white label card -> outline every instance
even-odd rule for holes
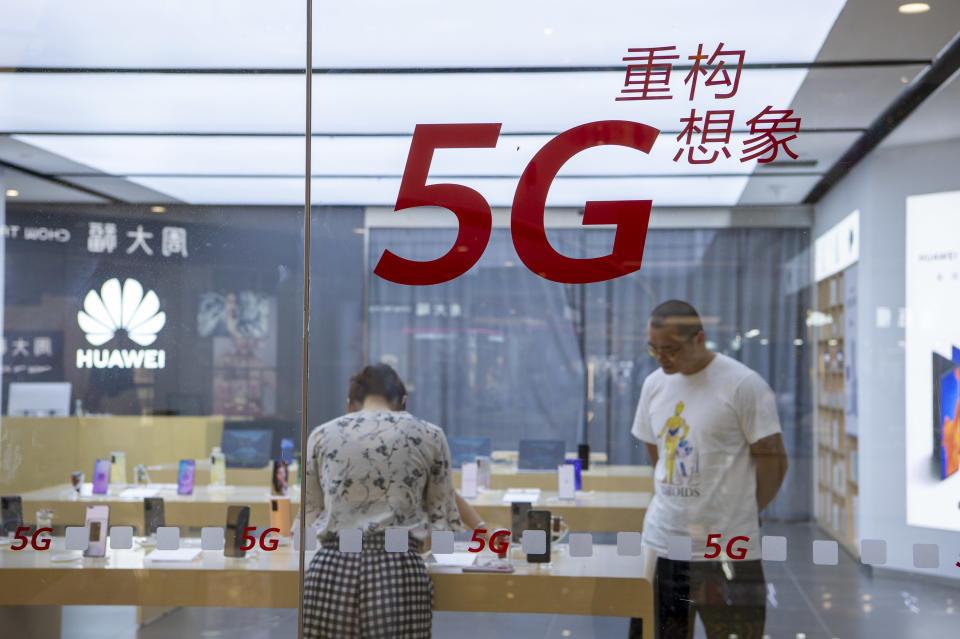
[[[561,499],[575,499],[575,467],[571,464],[563,464],[558,466],[558,497]]]
[[[475,462],[466,462],[462,464],[461,475],[461,495],[465,498],[476,498],[478,486],[478,464]]]

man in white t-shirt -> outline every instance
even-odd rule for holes
[[[655,469],[655,494],[644,519],[643,540],[648,556],[656,556],[654,584],[656,638],[685,639],[693,636],[694,619],[699,612],[709,639],[725,639],[734,634],[740,639],[762,639],[765,616],[766,587],[760,560],[759,513],[775,496],[786,474],[787,463],[773,391],[758,374],[736,360],[709,350],[699,314],[689,303],[671,299],[653,310],[648,325],[648,352],[661,367],[645,378],[631,434],[644,442]],[[640,637],[640,622],[631,622],[631,637]]]

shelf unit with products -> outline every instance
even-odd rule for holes
[[[841,271],[816,283],[817,321],[811,323],[811,338],[816,346],[816,391],[815,474],[816,478],[815,509],[818,524],[853,554],[858,554],[856,509],[858,505],[857,464],[857,437],[847,433],[846,427],[847,401],[845,349],[846,303],[845,272]]]

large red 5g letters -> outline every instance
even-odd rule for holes
[[[556,252],[548,241],[544,226],[544,210],[548,191],[559,170],[573,156],[588,148],[609,144],[630,147],[648,154],[660,132],[655,128],[631,121],[600,121],[577,126],[555,137],[538,152],[524,170],[514,197],[510,229],[518,256],[531,271],[550,281],[575,284],[606,281],[640,269],[651,206],[651,200],[591,201],[585,204],[583,225],[616,224],[613,252],[604,256],[586,259],[569,258]],[[492,214],[488,203],[479,193],[462,185],[448,184],[425,185],[435,148],[491,148],[496,146],[501,124],[425,124],[415,128],[395,210],[432,205],[447,208],[457,216],[459,223],[458,238],[446,255],[428,262],[407,260],[386,249],[373,272],[380,277],[399,284],[414,285],[437,284],[452,280],[469,270],[481,257],[489,240],[492,227]]]

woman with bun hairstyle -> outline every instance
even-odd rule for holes
[[[314,529],[320,546],[307,571],[304,586],[304,638],[430,638],[434,588],[420,555],[425,545],[416,530],[464,530],[452,482],[449,448],[442,429],[415,417],[405,410],[406,390],[397,373],[387,364],[368,365],[349,381],[348,413],[313,429],[306,448],[304,513],[307,529]],[[388,528],[408,529],[408,552],[386,552],[384,536]],[[362,553],[339,551],[340,531],[362,530]]]

